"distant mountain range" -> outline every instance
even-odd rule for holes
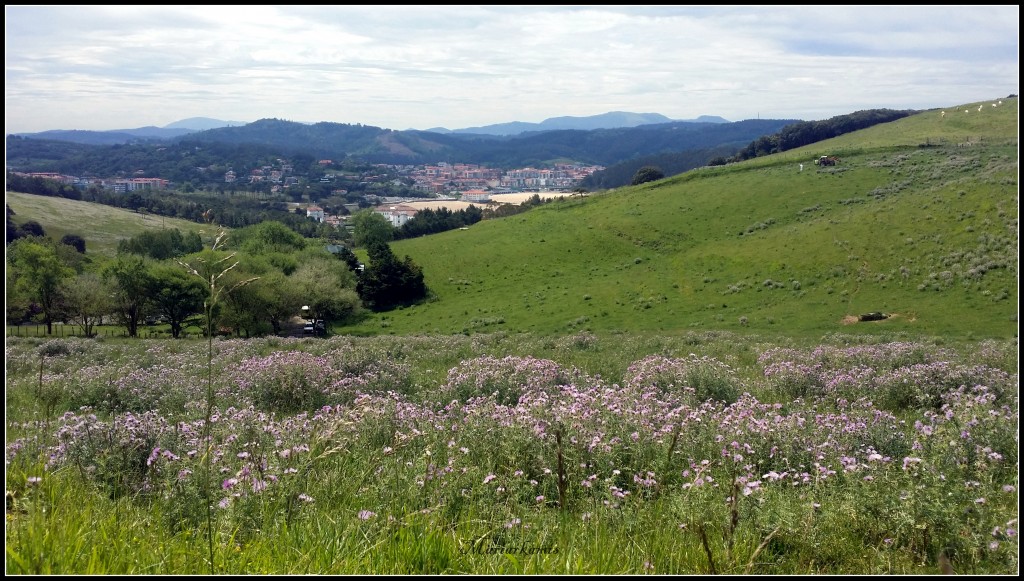
[[[605,166],[581,186],[593,189],[610,188],[625,184],[645,165],[654,165],[668,176],[706,165],[726,164],[730,158],[744,159],[790,149],[909,115],[912,111],[865,110],[819,122],[804,122],[794,119],[749,119],[741,121],[660,121],[658,115],[612,114],[601,119],[583,118],[586,123],[645,122],[635,126],[592,129],[548,129],[509,135],[383,129],[369,125],[322,122],[312,124],[278,119],[262,119],[239,126],[225,126],[199,131],[183,128],[166,128],[162,130],[188,132],[165,140],[139,137],[159,128],[137,129],[131,147],[108,143],[95,144],[11,135],[6,138],[6,166],[12,172],[57,172],[69,175],[141,175],[163,178],[176,183],[221,184],[226,167],[243,176],[264,164],[266,159],[287,158],[295,168],[320,168],[324,159],[336,164],[350,161],[361,164],[416,165],[443,163],[467,163],[507,169],[569,163]],[[576,123],[582,119],[569,117],[547,120],[548,127]],[[123,132],[93,132],[108,139],[128,134]],[[90,133],[69,131],[66,135],[77,136]]]
[[[581,117],[566,116],[550,118],[540,123],[521,122],[517,121],[453,130],[438,127],[426,130],[431,133],[500,136],[515,136],[531,132],[566,130],[585,130],[631,128],[646,125],[680,122],[697,123],[730,123],[721,117],[704,115],[692,120],[673,120],[661,114],[652,113],[610,112],[604,114]],[[110,145],[159,140],[169,140],[189,134],[214,129],[246,126],[247,122],[227,121],[204,117],[193,117],[168,124],[163,127],[149,126],[139,128],[102,131],[80,130],[54,130],[32,133],[16,133],[11,135],[92,145]],[[303,125],[317,125],[311,122]]]
[[[578,163],[608,167],[633,158],[690,151],[683,165],[696,168],[716,157],[729,156],[762,136],[773,134],[797,120],[759,119],[720,123],[676,121],[628,127],[586,130],[574,129],[535,131],[513,136],[443,133],[412,130],[398,131],[370,126],[324,122],[311,124],[275,119],[262,119],[241,126],[210,129],[163,140],[137,138],[129,149],[117,144],[94,144],[12,135],[6,138],[6,161],[8,170],[31,172],[58,172],[70,175],[115,175],[145,169],[146,175],[178,182],[204,183],[212,179],[201,170],[208,167],[230,167],[240,174],[255,168],[266,158],[288,158],[297,167],[308,167],[320,160],[351,160],[364,163],[418,165],[442,162],[476,164],[500,168],[535,167],[553,163]]]
[[[161,127],[149,126],[132,129],[122,129],[102,131],[82,130],[52,130],[34,133],[21,133],[11,134],[25,137],[62,141],[92,145],[110,145],[155,140],[166,140],[201,131],[217,128],[243,126],[246,122],[226,121],[203,117],[194,117],[177,121]]]
[[[232,121],[226,121],[204,117],[192,117],[165,125],[163,129],[188,129],[198,131],[223,127],[243,126],[248,122]]]
[[[698,123],[729,123],[726,119],[716,116],[702,116],[692,120],[674,120],[657,113],[636,113],[615,111],[598,115],[581,117],[566,116],[550,118],[540,123],[519,122],[519,121],[453,130],[438,127],[426,130],[438,133],[457,133],[505,136],[517,135],[528,132],[558,130],[589,130],[636,127],[642,125],[668,123],[675,121]]]

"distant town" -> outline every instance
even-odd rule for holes
[[[472,204],[519,203],[537,192],[548,198],[571,194],[586,177],[605,168],[597,165],[557,164],[551,168],[528,167],[504,170],[470,164],[441,162],[431,165],[406,165],[372,164],[372,170],[356,172],[342,168],[330,159],[319,160],[312,171],[297,172],[286,159],[277,159],[276,163],[242,172],[226,171],[217,190],[236,189],[259,191],[291,199],[293,208],[305,207],[307,217],[339,227],[345,216],[328,214],[316,203],[320,198],[339,197],[347,199],[346,212],[372,206],[398,228],[422,209],[444,207],[454,212]],[[23,177],[48,179],[83,189],[97,187],[119,193],[176,189],[177,185],[166,179],[144,176],[144,170],[137,170],[137,176],[104,178],[73,176],[50,172],[12,172]]]

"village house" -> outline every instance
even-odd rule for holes
[[[473,189],[475,190],[467,190],[463,192],[460,199],[469,202],[486,202],[490,201],[492,192],[483,190]]]
[[[380,214],[389,220],[393,227],[400,227],[413,218],[418,211],[417,209],[410,206],[398,204],[400,205],[394,205],[380,206],[374,209],[375,212]]]
[[[322,223],[325,219],[325,214],[324,209],[316,205],[312,205],[307,207],[306,214],[307,218],[311,217]]]

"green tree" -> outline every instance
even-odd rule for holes
[[[115,313],[120,323],[126,327],[129,337],[138,337],[138,325],[145,315],[145,311],[149,304],[147,291],[152,288],[149,259],[136,255],[121,255],[103,270],[103,276],[110,280],[115,290],[114,294],[115,302]]]
[[[256,282],[236,290],[224,298],[217,316],[217,323],[219,327],[229,329],[241,337],[247,338],[266,335],[273,329],[261,312],[263,304],[263,299],[255,286]],[[225,280],[229,282],[237,280],[233,277]]]
[[[26,290],[17,284],[19,276],[17,271],[11,267],[10,256],[8,253],[8,266],[6,269],[6,297],[5,304],[7,325],[18,325],[30,319],[33,314],[34,309],[37,310],[38,306],[32,301]]]
[[[224,277],[222,284],[232,285],[243,279],[251,279],[250,283],[240,286],[223,298],[221,311],[218,319],[220,324],[245,337],[260,336],[277,330],[273,322],[281,323],[271,313],[280,314],[281,306],[277,304],[284,296],[295,297],[298,290],[284,279],[284,275],[273,267],[268,257],[248,255],[241,255],[237,267]],[[288,318],[299,311],[298,298],[290,298]],[[276,252],[273,257],[288,256]]]
[[[126,240],[119,241],[118,252],[136,254],[159,260],[174,258],[202,250],[202,242],[198,234],[191,231],[184,237],[179,229],[164,229],[143,232]]]
[[[84,254],[86,251],[86,242],[84,238],[75,234],[66,234],[60,239],[61,244],[69,245],[76,249],[77,252]]]
[[[307,243],[303,237],[282,222],[271,220],[267,220],[254,225],[239,229],[231,233],[230,247],[249,254],[264,254],[274,252],[293,252],[304,249]]]
[[[239,253],[238,266],[224,278],[224,282],[229,283],[240,277],[256,278],[252,282],[240,287],[223,299],[219,320],[221,324],[245,336],[264,335],[270,332],[280,333],[291,318],[298,314],[302,299],[300,291],[287,276],[295,271],[300,265],[311,259],[322,260],[327,256],[323,250],[307,247],[300,251],[281,252],[273,251],[259,255]]]
[[[17,226],[12,219],[12,216],[17,214],[11,209],[9,205],[6,205],[6,244],[9,244],[21,236]]]
[[[27,237],[31,236],[38,237],[45,237],[45,232],[41,224],[34,220],[30,220],[18,227],[19,237]]]
[[[360,263],[357,257],[352,250],[345,246],[338,245],[337,250],[338,251],[332,254],[338,259],[345,263],[349,269],[356,273],[359,269]]]
[[[52,323],[63,315],[63,281],[75,275],[75,270],[61,261],[54,244],[50,241],[33,237],[17,239],[8,247],[7,258],[7,268],[14,271],[13,283],[16,289],[39,307],[47,328],[47,334],[52,334]]]
[[[242,261],[236,258],[237,253],[220,250],[227,235],[223,230],[218,236],[211,248],[182,258],[178,262],[187,272],[203,281],[204,287],[208,290],[204,304],[204,324],[207,333],[216,334],[219,322],[226,308],[226,302],[232,294],[257,280],[258,276],[252,276],[238,268]]]
[[[373,243],[387,243],[394,239],[394,229],[390,222],[382,215],[368,208],[357,212],[351,218],[353,226],[353,239],[356,246],[369,248]]]
[[[637,185],[658,180],[663,179],[665,176],[662,170],[655,166],[643,166],[634,175],[631,181],[631,185]]]
[[[286,275],[290,275],[299,267],[301,254],[294,252],[284,253],[286,252],[273,252],[261,256],[270,266]]]
[[[355,290],[356,285],[355,276],[343,262],[326,257],[308,260],[289,278],[300,293],[301,305],[309,306],[309,315],[316,320],[322,320],[326,324],[347,322],[357,316],[361,307],[359,296]]]
[[[172,337],[179,338],[182,330],[190,317],[202,314],[207,291],[202,282],[195,277],[190,276],[177,265],[166,263],[156,265],[151,269],[149,278],[146,282],[147,288],[146,292],[154,312],[162,315],[170,326]]]
[[[427,296],[428,292],[421,269],[407,256],[401,261],[396,257],[387,243],[379,242],[370,245],[367,250],[369,261],[358,281],[357,291],[365,306],[375,311],[385,311],[400,305],[414,304]]]
[[[114,290],[108,280],[93,272],[86,272],[71,278],[65,279],[63,292],[65,297],[69,319],[80,328],[86,337],[91,337],[95,334],[94,329],[104,316],[112,313],[115,307]]]
[[[302,291],[283,274],[278,272],[270,272],[252,285],[256,287],[262,302],[262,314],[271,327],[275,334],[281,333],[292,318],[297,315],[302,305]]]
[[[182,242],[182,248],[183,254],[189,254],[201,251],[203,248],[203,242],[199,233],[193,230],[189,230],[184,234]]]

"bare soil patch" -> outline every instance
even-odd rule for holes
[[[902,317],[903,315],[896,313],[888,313],[886,318],[879,321],[861,321],[860,316],[856,315],[845,315],[841,321],[841,324],[846,325],[854,324],[860,322],[879,322],[895,318]],[[913,322],[916,318],[911,318],[910,321]]]

